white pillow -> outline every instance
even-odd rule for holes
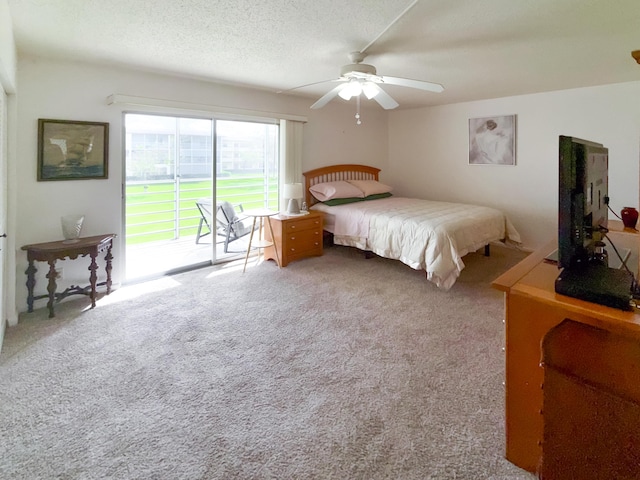
[[[345,181],[336,181],[321,183],[311,186],[309,190],[313,195],[316,198],[321,202],[333,199],[344,198],[365,198],[363,192],[355,186]]]
[[[374,180],[347,180],[350,184],[356,187],[363,192],[364,196],[366,197],[370,195],[383,193],[387,193],[392,191],[392,187],[386,185]]]

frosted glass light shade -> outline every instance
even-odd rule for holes
[[[84,219],[84,215],[68,215],[61,217],[61,226],[64,239],[64,243],[73,243],[77,242],[80,235]]]
[[[380,89],[375,83],[371,82],[365,82],[362,86],[362,90],[365,95],[369,100],[373,98],[379,93]]]
[[[303,194],[303,189],[301,183],[295,183],[291,184],[284,184],[283,195],[284,199],[289,199],[287,210],[287,214],[298,214],[300,213],[298,201],[299,198],[302,198]]]
[[[359,81],[350,81],[345,88],[344,88],[339,92],[339,96],[348,101],[351,97],[360,95],[362,92],[362,87]]]

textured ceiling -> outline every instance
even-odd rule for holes
[[[375,65],[379,74],[443,83],[446,92],[438,94],[394,86],[383,87],[404,107],[443,104],[528,93],[640,80],[640,67],[629,54],[640,47],[640,0],[420,0],[383,35],[379,35],[414,1],[408,0],[71,0],[8,0],[19,53],[134,67],[140,69],[276,91],[338,77],[341,65],[349,63],[348,52],[361,50],[378,38],[367,50],[366,63]],[[298,89],[291,93],[315,99],[330,90],[334,84],[328,83]]]

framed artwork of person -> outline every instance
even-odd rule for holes
[[[469,165],[504,165],[515,166],[515,137],[516,115],[504,115],[498,116],[477,118],[469,119]]]

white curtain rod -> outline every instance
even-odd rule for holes
[[[174,109],[182,111],[203,112],[223,115],[228,118],[233,117],[240,119],[252,119],[256,120],[273,119],[281,119],[302,122],[307,122],[308,118],[304,116],[286,114],[218,106],[152,98],[118,94],[112,94],[107,97],[107,104],[112,105],[118,104],[124,105],[150,107],[168,109]]]

